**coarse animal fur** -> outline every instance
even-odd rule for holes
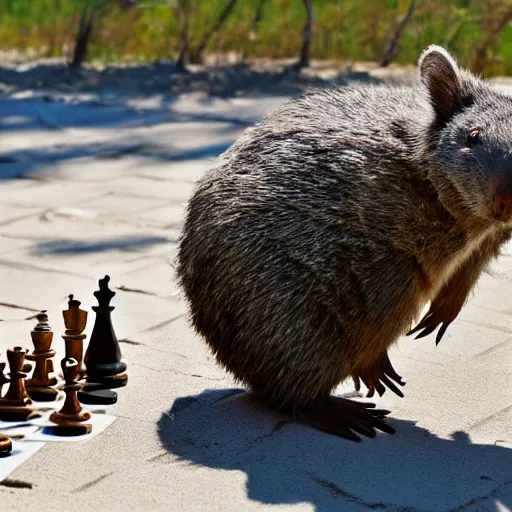
[[[392,381],[403,384],[386,357],[389,346],[406,333],[429,301],[430,309],[414,331],[426,336],[440,326],[437,343],[459,312],[480,275],[511,235],[512,195],[512,99],[497,92],[484,81],[459,68],[452,56],[439,46],[429,46],[418,59],[422,87],[354,86],[311,91],[287,102],[243,134],[199,181],[188,206],[178,257],[178,277],[189,304],[193,326],[208,343],[220,364],[267,402],[280,409],[295,411],[301,418],[325,430],[357,440],[357,433],[373,436],[376,429],[395,432],[381,419],[388,413],[329,396],[334,388],[348,377],[364,381],[370,392],[384,393],[384,384],[401,394]]]

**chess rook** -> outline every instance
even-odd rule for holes
[[[53,340],[53,333],[49,325],[47,311],[43,311],[37,315],[38,322],[31,333],[32,340],[35,349],[32,354],[27,354],[26,358],[35,361],[35,366],[32,378],[26,381],[26,386],[30,397],[36,401],[54,401],[58,395],[58,391],[51,386],[57,385],[57,378],[54,376],[50,376],[50,372],[54,369],[50,359],[55,356],[55,351],[50,348]]]
[[[88,390],[97,389],[109,389],[123,386],[127,384],[126,364],[121,361],[122,356],[120,348],[111,320],[111,312],[116,308],[109,305],[115,294],[109,287],[110,278],[108,275],[99,280],[99,290],[93,293],[98,301],[98,306],[93,306],[96,317],[94,326],[84,360],[87,373],[87,384],[84,388]]]
[[[26,374],[22,371],[26,354],[28,350],[18,346],[7,350],[7,356],[9,367],[9,387],[4,397],[0,398],[0,419],[5,420],[25,420],[34,414],[34,410],[32,406],[32,401],[27,392],[25,381]]]
[[[88,315],[87,311],[80,309],[81,302],[75,299],[73,294],[69,295],[68,310],[64,310],[63,314],[66,331],[62,336],[65,342],[65,350],[66,358],[72,358],[77,361],[79,370],[79,378],[83,377],[82,359],[83,361],[83,341],[87,336],[83,332],[86,326]]]
[[[64,391],[66,394],[64,405],[60,411],[52,413],[49,419],[58,426],[53,429],[57,435],[83,435],[92,432],[92,425],[85,422],[91,418],[91,413],[87,411],[83,411],[77,397],[78,392],[82,386],[78,379],[80,372],[80,367],[79,363],[76,359],[67,357],[62,360],[61,364],[65,382]]]

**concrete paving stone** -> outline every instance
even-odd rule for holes
[[[187,201],[184,201],[180,203],[169,205],[160,206],[146,210],[140,213],[137,217],[144,221],[148,221],[164,228],[172,228],[180,230],[185,219],[185,212]]]
[[[149,245],[157,243],[165,243],[166,239],[164,230],[158,229],[149,229],[145,227],[140,227],[135,223],[131,225],[128,219],[116,218],[106,215],[96,217],[97,211],[91,207],[86,209],[84,205],[76,210],[70,209],[41,210],[41,214],[28,218],[19,220],[0,227],[0,235],[13,238],[28,239],[41,242],[41,252],[49,251],[55,240],[68,241],[76,240],[84,242],[89,240],[93,243],[102,239],[106,245],[105,249],[119,247],[128,250],[132,250],[139,245]],[[77,245],[76,252],[80,252],[83,248]]]
[[[79,206],[91,209],[102,215],[114,215],[119,216],[125,214],[136,213],[151,210],[159,205],[165,205],[165,200],[161,199],[159,200],[154,198],[138,197],[135,195],[126,195],[116,192],[111,192],[107,195],[102,197],[81,201]]]
[[[274,96],[266,98],[250,97],[243,97],[226,99],[206,96],[204,93],[194,93],[182,94],[179,101],[172,104],[173,112],[182,113],[186,113],[197,116],[199,111],[201,116],[214,116],[217,118],[225,117],[229,119],[234,118],[251,124],[259,121],[272,110],[276,108],[286,100],[287,96]]]
[[[45,165],[41,165],[32,173],[29,169],[23,174],[27,177],[40,180],[63,180],[75,182],[103,182],[107,187],[111,180],[122,177],[127,173],[127,169],[132,169],[131,162],[123,159],[113,158],[104,158],[100,160],[93,153],[89,156],[79,156],[65,160],[55,161],[49,162]],[[102,195],[103,192],[100,184],[97,189],[98,195]]]
[[[0,187],[0,199],[4,205],[8,205],[38,208],[60,208],[73,207],[78,201],[82,201],[88,199],[93,199],[99,195],[103,195],[105,192],[95,184],[82,184],[76,187],[76,184],[56,181],[46,182],[28,179],[26,180],[16,180],[26,185],[17,191],[2,192],[3,187]]]
[[[166,163],[150,162],[144,167],[139,169],[135,175],[159,182],[165,181],[168,182],[176,182],[179,187],[180,182],[191,184],[193,188],[197,180],[212,164],[214,160],[213,158],[205,158],[203,159],[191,159],[187,161],[173,162]]]
[[[21,206],[17,205],[15,206],[2,203],[0,206],[0,229],[5,226],[7,226],[17,221],[35,217],[41,212],[41,208]]]
[[[101,251],[90,253],[86,251],[81,254],[65,252],[66,247],[76,248],[78,242],[64,243],[55,242],[54,250],[64,249],[63,254],[50,254],[38,255],[31,251],[30,248],[6,254],[0,261],[5,265],[18,265],[23,264],[30,268],[36,268],[43,272],[63,273],[70,275],[81,275],[92,278],[107,274],[117,276],[121,276],[134,269],[138,269],[145,264],[144,258],[134,261],[133,254],[120,250]],[[147,280],[145,288],[154,289],[155,285]],[[172,274],[172,270],[170,267],[167,272],[170,280]]]
[[[172,172],[167,170],[170,179],[164,184],[159,180],[153,180],[139,176],[128,176],[113,180],[108,185],[119,194],[127,195],[131,194],[143,197],[151,197],[157,200],[162,199],[169,201],[180,203],[185,200],[187,200],[192,193],[194,187],[194,183],[181,181],[174,179]],[[172,166],[179,167],[179,164]]]
[[[170,263],[160,258],[146,258],[134,269],[126,271],[119,279],[123,286],[133,289],[166,297],[175,295],[176,285],[173,278],[174,276],[174,271]]]
[[[4,163],[0,163],[0,202],[9,201],[13,201],[13,198],[23,198],[25,194],[31,187],[33,183],[29,180],[15,179],[6,179],[4,178],[2,170]]]
[[[5,255],[18,250],[22,248],[26,248],[34,243],[33,240],[20,238],[13,238],[8,236],[0,235],[0,255]]]

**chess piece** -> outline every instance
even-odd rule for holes
[[[25,420],[34,414],[34,410],[32,406],[32,401],[27,392],[25,381],[26,374],[22,372],[25,356],[28,350],[18,346],[7,350],[7,357],[9,365],[9,387],[4,397],[0,399],[0,419],[5,420]]]
[[[12,450],[12,442],[10,438],[6,436],[0,435],[0,457],[4,457],[9,456]]]
[[[66,358],[73,358],[78,362],[79,374],[79,378],[83,378],[85,372],[82,367],[83,353],[83,340],[87,337],[83,332],[86,326],[88,315],[87,311],[80,309],[81,302],[75,299],[73,294],[69,295],[68,310],[63,311],[63,314],[66,331],[62,336],[65,342],[65,352]]]
[[[58,395],[57,390],[51,387],[57,384],[57,378],[54,376],[50,376],[50,369],[53,369],[53,365],[48,364],[55,355],[55,351],[50,349],[53,339],[53,333],[48,323],[48,316],[45,310],[37,315],[38,322],[31,333],[32,340],[35,348],[33,354],[27,354],[26,358],[35,361],[35,368],[32,378],[26,381],[26,385],[29,395],[33,400],[40,401],[54,401]]]
[[[83,423],[91,419],[91,413],[87,411],[83,411],[77,397],[78,392],[82,386],[78,379],[80,372],[80,364],[76,359],[67,357],[62,360],[61,364],[65,382],[64,391],[66,394],[64,405],[60,411],[52,413],[49,419],[58,426],[53,429],[57,435],[83,435],[92,432],[92,425],[89,423]]]
[[[89,391],[122,387],[127,384],[126,364],[121,361],[121,350],[111,320],[111,312],[116,308],[110,305],[110,301],[116,295],[108,286],[111,277],[107,276],[99,280],[99,290],[93,293],[98,301],[98,306],[93,306],[93,310],[96,314],[96,319],[84,360],[87,373],[87,382],[83,390]]]
[[[8,383],[9,381],[5,375],[4,372],[6,364],[5,362],[0,362],[0,398],[2,394],[2,389],[4,384]]]

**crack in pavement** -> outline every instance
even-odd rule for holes
[[[124,339],[118,339],[119,343],[125,343],[129,345],[140,346],[146,346],[146,344],[145,343],[132,340],[131,340],[127,338],[122,338]]]
[[[490,493],[480,497],[474,498],[466,503],[456,508],[451,509],[447,512],[461,512],[469,507],[487,500],[494,498],[498,493],[501,490],[505,487],[512,485],[512,480],[502,483],[491,491]]]
[[[111,472],[101,475],[101,476],[70,491],[70,493],[77,493],[82,492],[89,489],[90,488],[99,483],[113,474],[113,472]]]
[[[152,332],[168,325],[169,325],[175,321],[187,315],[187,313],[183,313],[162,322],[153,326],[147,328],[142,331],[143,332]],[[0,262],[1,264],[1,259]]]
[[[128,287],[123,285],[120,286],[115,287],[115,289],[122,291],[136,293],[148,295],[153,296],[160,296],[160,295],[153,292],[148,291],[140,289]]]
[[[331,494],[333,496],[337,498],[343,498],[350,502],[372,510],[392,510],[396,512],[423,512],[422,509],[408,506],[402,507],[391,503],[375,502],[370,502],[349,493],[345,491],[332,482],[320,478],[314,475],[309,475],[314,482],[328,490]]]
[[[507,334],[511,334],[512,333],[512,329],[506,327],[493,324],[489,324],[485,322],[466,320],[468,319],[461,319],[460,322],[468,323],[468,324],[486,328],[492,330],[502,332]]]
[[[237,455],[241,455],[251,450],[255,445],[260,444],[268,439],[272,437],[279,431],[287,424],[292,422],[286,419],[280,421],[274,425],[273,429],[269,432],[258,437],[249,442],[248,446],[244,450],[240,451]]]
[[[16,309],[19,309],[38,313],[41,311],[38,309],[36,309],[15,304],[6,302],[0,302],[0,306]],[[27,319],[31,319],[33,317],[31,317]]]
[[[468,427],[467,426],[467,430],[471,430],[479,427],[503,413],[508,413],[506,412],[512,411],[512,405],[509,405],[486,417],[472,424]]]
[[[172,368],[156,368],[145,365],[136,362],[136,366],[150,370],[153,372],[168,372],[172,373],[176,375],[180,375],[198,378],[202,378],[207,380],[218,381],[223,381],[225,378],[218,378],[208,377],[197,374],[191,374],[183,372],[180,372]]]
[[[59,270],[40,266],[8,260],[2,258],[0,261],[0,266],[4,266],[20,270],[43,272],[47,274],[52,274],[65,275],[79,278],[88,280],[89,278],[83,274],[66,271]]]

